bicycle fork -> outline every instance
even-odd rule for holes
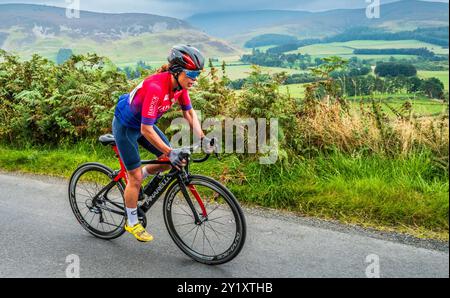
[[[191,210],[194,216],[195,222],[195,224],[200,225],[204,222],[208,220],[207,212],[202,200],[200,196],[195,187],[195,186],[189,184],[189,180],[185,172],[182,172],[178,177],[178,182],[183,195]],[[195,198],[201,209],[202,218],[199,217],[199,214],[196,209],[187,190],[186,185]]]

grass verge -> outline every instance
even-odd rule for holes
[[[205,163],[194,165],[191,171],[211,176],[227,185],[242,203],[291,211],[307,216],[338,220],[344,223],[356,224],[381,230],[404,232],[417,237],[444,240],[449,240],[449,188],[448,171],[444,172],[434,166],[431,154],[426,153],[416,154],[407,158],[389,159],[377,156],[345,156],[337,153],[329,156],[322,156],[297,162],[291,165],[288,170],[275,166],[262,166],[255,162],[241,161],[235,156],[227,156],[219,161],[212,159]],[[53,149],[45,148],[14,148],[8,145],[0,145],[0,169],[68,178],[79,164],[90,161],[100,162],[117,169],[118,164],[111,149],[94,144],[84,143],[68,148]],[[143,154],[143,158],[152,158],[151,155]]]

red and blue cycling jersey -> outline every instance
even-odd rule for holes
[[[154,125],[161,116],[177,101],[180,105],[182,110],[186,111],[192,109],[192,107],[188,92],[186,89],[179,91],[173,92],[172,88],[171,74],[168,72],[162,72],[148,77],[142,82],[129,94],[125,94],[121,96],[115,110],[115,115],[123,125],[133,128],[140,129],[141,124],[150,125]]]

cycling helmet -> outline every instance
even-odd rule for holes
[[[186,70],[199,71],[203,69],[204,65],[205,59],[198,49],[189,45],[177,45],[171,48],[168,58],[169,66],[169,71],[174,74],[177,74],[181,72]]]

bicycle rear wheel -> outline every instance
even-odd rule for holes
[[[167,192],[164,202],[164,218],[166,226],[170,235],[179,248],[187,255],[198,262],[211,265],[216,265],[228,262],[235,258],[239,253],[244,245],[246,234],[246,225],[245,218],[237,201],[231,192],[218,182],[208,177],[193,175],[190,180],[189,186],[193,186],[204,206],[207,216],[203,216],[202,208],[198,202],[193,191],[188,188],[187,191],[192,202],[202,222],[199,224],[195,224],[195,219],[178,183],[174,183]]]
[[[126,220],[125,206],[124,201],[123,194],[125,186],[122,181],[114,182],[112,178],[113,171],[104,165],[97,163],[87,163],[78,167],[73,174],[69,183],[69,199],[72,210],[79,223],[90,233],[98,238],[107,239],[113,239],[122,235],[125,231],[124,227]]]

